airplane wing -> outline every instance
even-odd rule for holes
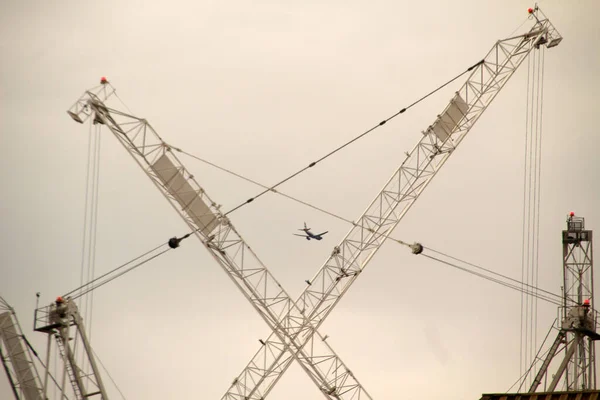
[[[309,237],[306,235],[298,234],[294,234],[292,235],[303,237]]]
[[[326,234],[327,232],[328,234],[328,231],[324,231],[326,232],[320,233],[314,236],[321,236]]]

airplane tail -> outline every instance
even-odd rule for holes
[[[297,230],[302,231],[308,233],[308,231],[312,228],[308,228],[306,223],[304,221],[304,228],[300,229]]]

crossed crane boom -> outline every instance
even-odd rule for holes
[[[306,314],[310,327],[318,328],[373,256],[400,220],[509,79],[529,53],[543,41],[549,48],[557,45],[562,38],[547,19],[537,19],[536,24],[525,34],[497,42],[483,60],[472,72],[470,76],[444,111],[425,132],[424,136],[410,153],[402,164],[341,243],[337,246],[297,301],[300,310],[312,310]],[[234,383],[257,371],[257,365],[268,365],[271,358],[270,367],[261,370],[259,381],[253,381],[254,387],[248,391],[242,391],[240,387],[233,385],[223,399],[240,399],[251,398],[257,387],[267,387],[262,393],[268,393],[293,360],[282,351],[283,343],[278,343],[276,334],[272,333],[265,343],[280,351],[275,355],[271,349],[260,349]],[[331,396],[337,398],[347,394],[347,398],[360,398],[358,387],[353,389],[343,385],[345,376],[340,364],[332,363],[332,369],[337,375],[331,374],[327,377],[331,387],[339,390]],[[309,330],[301,346],[311,347],[315,341]],[[327,357],[313,357],[312,363],[327,359]]]
[[[340,244],[336,248],[295,303],[234,228],[228,217],[224,215],[172,152],[170,148],[145,120],[105,106],[97,91],[87,91],[68,112],[76,121],[83,122],[93,115],[94,122],[106,125],[132,156],[263,318],[272,332],[248,365],[234,381],[223,399],[234,400],[264,399],[295,358],[327,399],[372,399],[317,330],[320,325],[347,291],[398,223],[446,161],[532,49],[544,44],[551,48],[560,42],[560,36],[547,19],[536,17],[536,22],[528,33],[497,42],[482,62],[474,65],[467,81],[456,94],[444,111],[426,131],[418,143]]]
[[[227,217],[220,212],[217,205],[210,199],[147,121],[120,111],[107,107],[95,91],[87,91],[70,110],[69,114],[78,122],[83,122],[93,115],[93,122],[105,125],[125,147],[209,251],[272,329],[278,334],[284,350],[290,350],[291,354],[301,353],[305,361],[316,358],[308,349],[305,353],[292,338],[308,330],[305,318],[290,297],[240,236]],[[303,362],[303,367],[316,384],[322,385],[325,380],[326,372],[322,371],[323,365],[310,364]],[[340,359],[325,342],[321,341],[322,346],[317,346],[321,355],[325,351],[342,366]],[[332,387],[325,386],[324,392],[332,393]],[[357,381],[353,386],[361,388]],[[256,396],[263,396],[255,390]],[[289,317],[285,322],[283,316]],[[243,385],[241,380],[237,385]]]

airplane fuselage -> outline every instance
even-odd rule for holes
[[[304,229],[299,229],[299,230],[304,232],[305,236],[298,234],[293,234],[297,236],[302,236],[306,238],[306,240],[310,240],[312,239],[317,240],[319,241],[323,239],[323,235],[329,232],[327,231],[317,234],[312,233],[305,223],[304,225]]]
[[[304,231],[306,234],[307,235],[306,238],[308,240],[312,239],[317,240],[321,240],[324,238],[320,235],[316,235],[311,232],[308,229],[304,229]]]
[[[322,237],[318,235],[314,235],[308,232],[307,233],[306,239],[309,240],[313,239],[316,240],[320,240],[324,239]]]

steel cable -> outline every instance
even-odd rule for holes
[[[167,252],[172,248],[167,248],[159,253],[154,255],[147,259],[142,261],[123,271],[114,276],[113,276],[102,282],[98,284],[88,288],[80,294],[72,297],[73,301],[74,300],[102,286],[123,275],[154,259]]]
[[[86,283],[77,288],[66,293],[61,297],[66,297],[74,293],[74,292],[81,291],[75,298],[77,298],[85,294],[83,289],[87,287],[97,281],[123,268],[145,256],[167,245],[164,243],[160,245],[127,262]],[[87,294],[87,288],[86,291]]]
[[[292,174],[242,203],[228,211],[223,215],[227,215],[252,202],[266,193],[270,191],[274,191],[275,188],[290,180],[329,157],[358,140],[385,124],[396,117],[432,95],[480,65],[484,63],[484,60],[481,60],[450,80],[420,98],[389,117],[383,120],[376,125],[370,128],[361,134],[345,143],[303,168]]]
[[[487,273],[492,274],[514,283],[512,284],[474,272],[466,268],[457,266],[457,268],[466,272],[497,283],[515,290],[519,291],[524,295],[534,295],[535,291],[539,291],[545,293],[545,295],[540,295],[543,299],[557,305],[557,299],[562,299],[562,297],[551,292],[540,288],[536,286],[507,276],[455,257],[437,250],[424,246],[423,248],[430,251],[481,270]],[[181,153],[234,176],[263,188],[268,188],[266,186],[231,170],[223,167],[176,147],[170,145],[168,146]],[[299,203],[353,225],[357,225],[355,222],[324,209],[298,199],[276,190],[273,192]],[[405,246],[411,247],[410,243],[388,236],[387,238]],[[429,258],[454,267],[455,265],[431,256],[425,255]],[[517,285],[521,285],[520,289]]]

